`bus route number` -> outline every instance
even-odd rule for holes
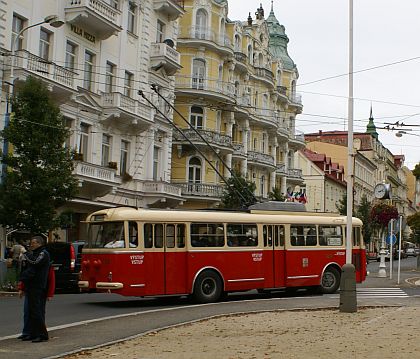
[[[134,265],[139,265],[143,264],[144,259],[144,255],[132,255],[130,256],[131,264]]]

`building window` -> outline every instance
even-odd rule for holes
[[[124,82],[124,95],[128,97],[132,97],[133,81],[134,75],[131,73],[127,71],[125,71]]]
[[[76,66],[76,57],[77,45],[74,44],[68,41],[67,40],[66,47],[66,51],[65,66],[66,68],[71,70],[75,70]]]
[[[158,20],[157,21],[157,30],[156,39],[156,43],[161,43],[164,41],[165,37],[165,25],[162,21]]]
[[[26,20],[19,16],[15,14],[13,15],[12,26],[12,38],[11,47],[12,49],[14,46],[14,50],[21,50],[23,47],[23,34],[21,34],[19,40],[15,41],[19,33],[25,26]]]
[[[112,137],[106,134],[103,134],[102,139],[102,145],[101,164],[103,166],[108,166],[109,162],[110,162],[111,148],[111,143]]]
[[[71,134],[72,132],[70,131],[72,127],[73,121],[72,119],[65,117],[63,119],[63,125],[67,128],[65,129],[69,130],[69,134],[66,138],[64,143],[64,147],[70,149],[71,149]]]
[[[128,169],[129,151],[129,142],[124,140],[122,140],[121,143],[120,162],[120,174],[123,175],[124,173],[128,173]]]
[[[261,176],[260,189],[260,194],[261,196],[265,196],[265,176],[263,175]]]
[[[115,78],[116,66],[110,62],[107,61],[106,66],[106,71],[105,88],[105,92],[107,93],[112,93],[115,85]]]
[[[204,112],[202,107],[194,106],[192,108],[191,106],[190,125],[193,127],[197,129],[203,129],[203,122]]]
[[[153,157],[153,180],[156,181],[157,181],[160,176],[159,175],[159,169],[160,155],[161,151],[160,147],[155,146],[154,148]]]
[[[249,45],[248,48],[248,52],[247,54],[249,63],[252,65],[253,65],[253,54],[252,45]]]
[[[198,157],[194,157],[190,159],[188,169],[188,182],[191,183],[200,183],[201,181],[201,161]]]
[[[127,30],[132,33],[135,34],[136,32],[136,21],[137,7],[134,2],[130,1],[129,0],[128,15],[128,21]]]
[[[207,14],[205,10],[201,9],[199,9],[196,14],[195,34],[195,37],[201,39],[206,39],[207,25]]]
[[[51,37],[51,33],[47,32],[45,29],[41,28],[40,31],[39,53],[39,55],[42,59],[47,60],[49,59],[50,45]]]
[[[84,88],[90,91],[93,91],[94,85],[93,81],[94,77],[94,69],[95,55],[88,51],[85,52],[84,73]]]
[[[203,89],[204,87],[204,81],[206,69],[205,61],[200,59],[194,59],[193,62],[193,70],[192,83],[192,87],[195,89]]]
[[[237,34],[235,34],[235,39],[234,43],[235,41],[234,50],[236,52],[241,52],[242,48],[241,50],[241,39],[239,35]]]
[[[262,153],[266,153],[267,140],[267,136],[264,132],[262,139]]]
[[[88,154],[89,138],[90,127],[88,124],[82,123],[80,125],[80,135],[79,150],[79,154],[83,154],[83,160],[86,161],[87,159]]]

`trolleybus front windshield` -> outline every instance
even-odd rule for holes
[[[124,231],[124,222],[98,222],[96,223],[90,223],[89,227],[88,236],[88,244],[87,248],[125,248]]]

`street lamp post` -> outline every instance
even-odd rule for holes
[[[19,32],[14,39],[11,44],[11,53],[10,74],[10,78],[9,82],[11,87],[9,93],[12,97],[14,93],[14,77],[15,57],[15,53],[17,49],[17,45],[20,38],[23,33],[29,29],[44,24],[48,24],[53,27],[57,28],[61,27],[65,23],[56,15],[50,15],[45,17],[43,21],[33,24],[23,28]],[[5,260],[6,238],[6,232],[4,227],[0,225],[0,283],[2,280],[2,273],[5,273],[5,269],[6,265]],[[7,101],[4,125],[4,128],[7,128],[9,124],[9,120],[11,111],[10,106],[8,101]],[[0,184],[4,178],[6,174],[6,166],[2,162],[0,178]],[[3,153],[6,154],[8,153],[8,142],[3,139]]]

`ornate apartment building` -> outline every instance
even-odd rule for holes
[[[256,196],[265,200],[274,186],[280,188],[283,193],[302,183],[301,170],[293,168],[295,152],[305,146],[303,137],[295,134],[295,118],[302,110],[301,98],[296,92],[296,82],[299,76],[296,66],[287,53],[288,38],[283,27],[275,17],[273,8],[266,19],[262,8],[257,9],[254,19],[250,14],[247,21],[232,21],[228,19],[228,4],[226,0],[186,0],[184,4],[185,14],[179,21],[177,48],[181,56],[182,67],[175,79],[175,108],[174,120],[184,133],[174,132],[173,137],[171,181],[181,187],[184,206],[200,208],[216,206],[220,201],[225,178],[231,176],[230,170],[238,171],[249,180],[256,183]]]
[[[171,184],[172,128],[166,117],[172,118],[172,111],[150,88],[150,84],[157,84],[160,93],[173,103],[174,97],[174,75],[181,67],[180,54],[175,48],[178,25],[177,21],[185,12],[181,0],[59,0],[1,0],[0,34],[1,106],[1,114],[6,112],[7,96],[13,92],[13,86],[31,76],[41,79],[51,91],[52,96],[61,109],[65,123],[72,132],[67,144],[77,152],[74,173],[79,181],[79,195],[62,210],[73,212],[74,223],[78,223],[90,212],[99,208],[120,205],[155,206],[176,206],[183,202],[180,187]],[[73,240],[79,237],[81,232],[77,227],[73,233],[67,233]],[[139,90],[143,91],[147,100],[140,96]],[[2,129],[6,121],[2,118]],[[60,20],[52,23],[51,18]]]

